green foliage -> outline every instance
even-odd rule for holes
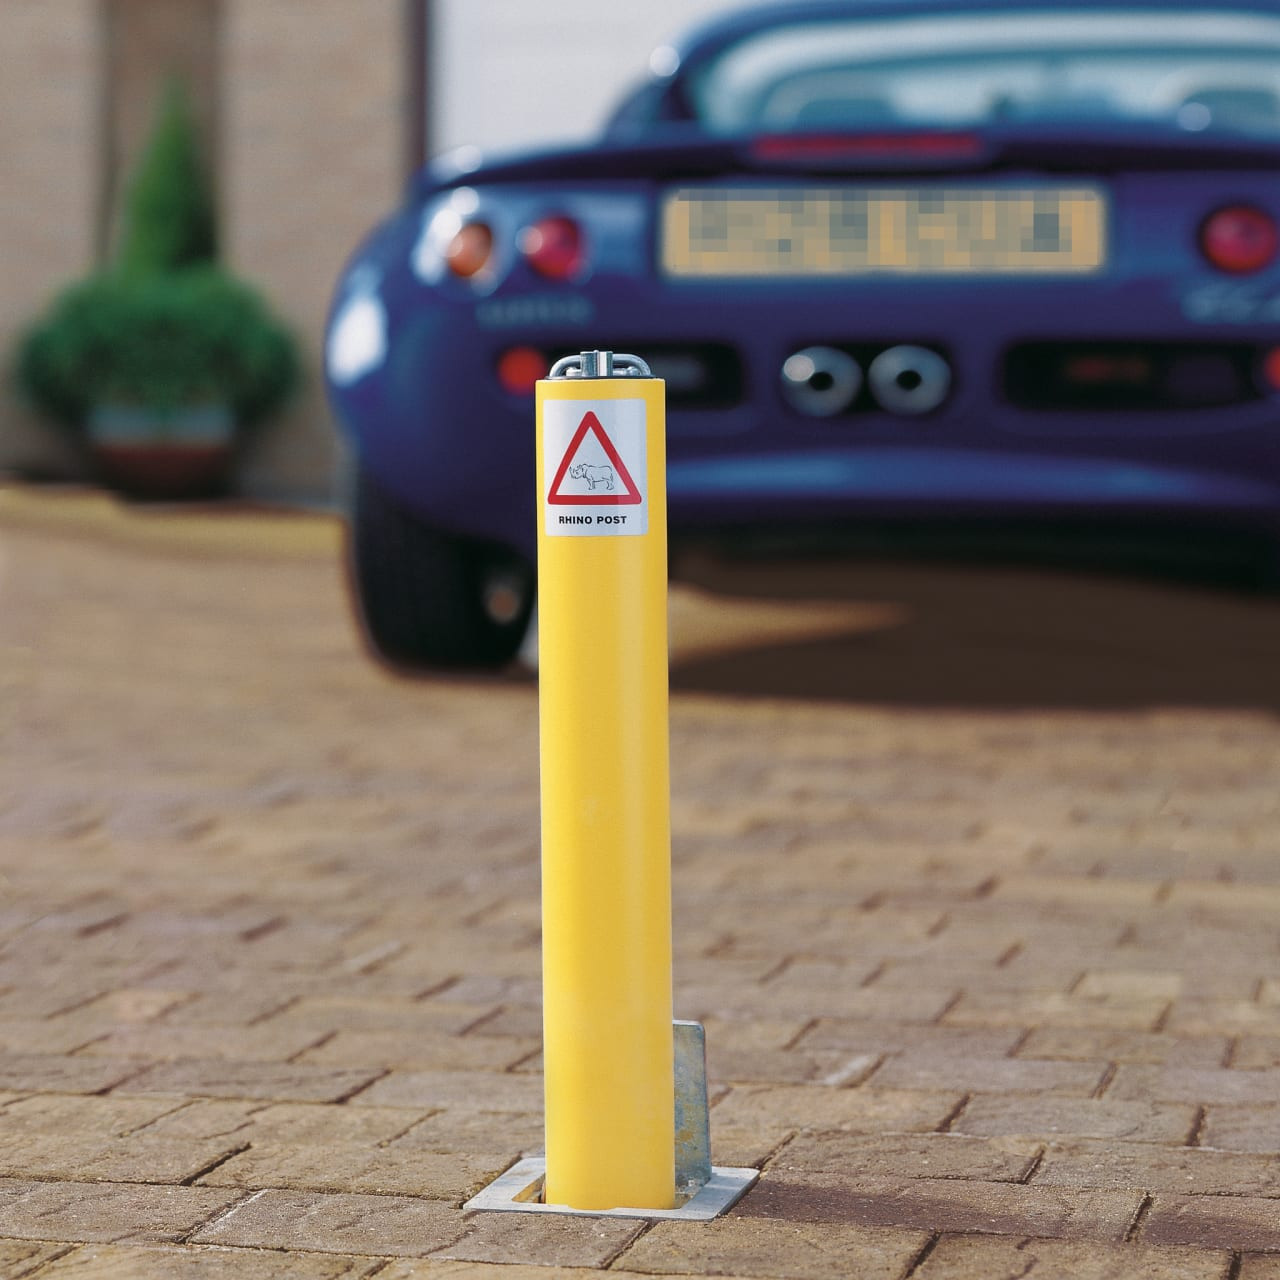
[[[54,303],[49,313],[21,339],[16,368],[17,383],[40,410],[74,430],[82,430],[94,406],[130,406],[166,413],[192,405],[229,405],[239,426],[249,427],[276,409],[295,387],[300,372],[293,338],[273,319],[258,293],[214,265],[214,215],[193,121],[179,84],[167,91],[152,139],[129,188],[119,262],[116,267],[70,287]]]
[[[38,408],[74,429],[82,428],[92,406],[105,404],[137,406],[166,411],[193,404],[229,403],[239,425],[250,426],[276,409],[297,383],[297,354],[289,334],[273,320],[256,292],[212,266],[139,277],[117,272],[94,277],[69,289],[57,300],[46,319],[27,334],[20,348],[17,369],[19,383]]]
[[[213,261],[216,256],[215,216],[211,192],[205,173],[196,126],[180,81],[173,81],[167,89],[154,132],[129,185],[124,203],[123,230],[118,260],[120,269],[128,273],[153,273],[170,271]]]

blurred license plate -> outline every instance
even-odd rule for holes
[[[1062,188],[914,189],[838,187],[834,188],[719,188],[679,189],[666,194],[662,214],[661,264],[666,275],[680,277],[848,276],[875,273],[925,275],[1089,273],[1106,265],[1106,200],[1101,190],[1085,187]]]

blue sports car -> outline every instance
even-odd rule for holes
[[[360,246],[337,285],[325,350],[330,393],[355,456],[349,554],[356,597],[373,649],[400,665],[498,665],[515,654],[533,606],[535,528],[533,386],[559,356],[591,347],[637,353],[667,382],[670,533],[677,576],[683,547],[770,548],[929,527],[960,534],[1016,523],[1049,529],[1251,528],[1272,539],[1280,525],[1280,0],[845,0],[757,7],[714,23],[653,55],[651,77],[623,100],[594,145],[484,160],[465,150],[437,160],[419,176],[404,205]]]

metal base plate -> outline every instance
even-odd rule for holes
[[[714,1219],[734,1204],[757,1180],[759,1173],[755,1168],[712,1167],[710,1179],[679,1207],[666,1210],[621,1207],[604,1210],[582,1210],[560,1205],[543,1203],[540,1199],[545,1175],[545,1157],[531,1157],[520,1161],[465,1204],[464,1210],[512,1211],[583,1216],[708,1221]]]

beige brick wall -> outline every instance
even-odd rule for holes
[[[348,253],[373,222],[394,207],[403,188],[407,111],[406,4],[397,0],[226,0],[223,19],[220,181],[224,251],[230,265],[258,284],[291,322],[303,343],[309,388],[289,415],[267,426],[246,463],[242,488],[266,496],[308,496],[326,490],[334,461],[335,436],[323,398],[320,351],[323,318],[337,272]]]
[[[0,396],[0,467],[58,474],[74,471],[74,459],[61,437],[23,411],[7,384],[17,333],[44,308],[54,291],[89,269],[94,258],[102,160],[100,18],[97,0],[0,0],[0,357],[6,384]]]

